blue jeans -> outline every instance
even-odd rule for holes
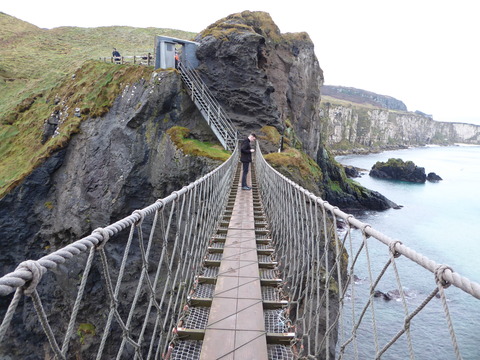
[[[241,163],[243,164],[242,183],[242,187],[244,187],[248,186],[247,183],[247,176],[249,168],[249,162],[245,162]]]

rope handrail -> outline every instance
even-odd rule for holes
[[[209,240],[221,217],[220,212],[226,201],[239,156],[238,146],[227,161],[202,178],[108,226],[94,230],[90,235],[35,261],[29,260],[22,263],[12,272],[0,278],[0,296],[14,295],[0,325],[0,357],[7,344],[8,330],[19,308],[33,307],[49,344],[49,356],[65,360],[71,349],[89,335],[78,324],[90,321],[100,330],[87,355],[98,360],[105,357],[121,359],[124,355],[135,359],[159,358],[167,350],[173,336],[172,331],[183,308],[183,301],[191,291],[201,260],[205,256]],[[254,167],[265,213],[272,231],[271,235],[284,284],[283,289],[289,293],[288,310],[297,332],[296,347],[298,357],[334,359],[380,358],[398,345],[399,339],[403,339],[410,359],[415,359],[415,333],[411,326],[435,298],[440,298],[442,307],[451,341],[450,356],[461,360],[460,349],[444,289],[451,285],[480,300],[480,285],[457,273],[447,265],[439,264],[332,205],[284,176],[267,163],[257,144],[254,160]],[[46,294],[43,276],[49,273],[61,274],[66,265],[81,267],[82,271],[77,279],[69,278],[77,292],[71,299],[63,294],[72,310],[67,323],[52,323],[49,319],[57,310],[42,306]],[[401,261],[417,265],[432,274],[432,288],[422,301],[413,302],[408,298],[400,272]],[[376,293],[384,280],[395,284],[402,310],[398,315],[403,321],[385,329]],[[92,316],[84,305],[99,299],[105,297],[106,314]],[[103,286],[100,294],[88,288],[95,270],[102,274]],[[356,271],[367,272],[367,290],[356,284]],[[118,252],[117,244],[122,249],[123,257],[114,261],[116,267],[110,264],[109,253]],[[375,247],[378,243],[386,256],[380,258]],[[33,301],[22,303],[24,295]],[[366,329],[370,320],[371,328]]]
[[[360,221],[350,214],[345,213],[337,207],[331,204],[295,183],[270,166],[263,157],[259,157],[269,169],[277,174],[277,176],[309,197],[309,199],[324,207],[356,229],[362,229],[368,235],[380,241],[387,246],[392,246],[395,251],[413,261],[428,270],[434,274],[441,265],[410,248],[404,245],[400,242],[376,230],[369,225]],[[469,279],[453,271],[448,266],[442,274],[442,280],[457,287],[480,300],[480,284]]]
[[[297,329],[299,356],[330,359],[352,358],[356,359],[373,358],[378,359],[387,351],[396,351],[393,346],[402,337],[408,349],[402,350],[414,359],[414,343],[420,341],[411,334],[410,325],[434,298],[441,298],[444,316],[447,323],[451,341],[451,348],[442,343],[446,352],[452,352],[451,356],[461,360],[459,347],[444,289],[451,285],[480,300],[480,285],[455,272],[448,266],[439,264],[396,240],[391,238],[327,202],[284,176],[268,164],[257,145],[255,160],[256,173],[266,213],[272,228],[272,239],[277,250],[277,259],[280,263],[286,288],[290,290],[290,312],[296,315],[292,317]],[[399,261],[417,265],[431,273],[432,292],[411,312],[408,307],[416,304],[406,293],[398,268]],[[382,294],[379,290],[382,283],[397,287],[391,292],[402,302],[403,310],[397,317],[404,320],[398,324],[398,331],[392,334],[388,328],[393,327],[391,323],[380,325],[386,318],[378,308],[376,297]],[[356,273],[368,271],[368,277],[359,279]],[[362,282],[369,283],[369,289],[362,289]],[[368,329],[368,314],[371,315],[371,328]],[[385,264],[380,265],[385,256]]]
[[[144,217],[153,213],[159,210],[166,204],[170,203],[182,195],[189,191],[221,169],[227,163],[224,163],[210,173],[164,198],[140,210],[136,210],[130,215],[104,228],[100,228],[93,231],[90,235],[64,247],[35,261],[41,267],[42,275],[47,270],[53,270],[68,259],[82,252],[86,252],[92,247],[104,245],[107,240],[123,230],[139,221]],[[5,296],[13,292],[35,278],[34,273],[26,263],[21,263],[14,271],[5,275],[0,278],[0,296]],[[37,283],[41,279],[35,279]]]
[[[23,326],[22,333],[38,336],[36,330],[14,321],[15,329],[11,325],[20,308],[32,308],[37,315],[50,346],[50,356],[66,360],[69,348],[78,348],[86,337],[96,333],[86,358],[122,358],[126,356],[137,359],[158,358],[167,348],[173,336],[172,330],[183,308],[183,303],[191,290],[201,262],[207,251],[209,241],[221,217],[221,211],[226,203],[233,177],[236,171],[240,151],[236,149],[229,159],[206,175],[148,206],[108,226],[94,230],[91,234],[35,261],[29,260],[22,263],[12,272],[0,278],[0,296],[4,297],[15,292],[0,326],[0,356],[19,341],[6,341],[7,337],[19,331],[16,327]],[[52,284],[45,283],[41,278],[48,273],[68,278],[66,289],[59,289],[60,294],[50,291]],[[99,275],[105,284],[95,290],[87,283],[96,282]],[[94,306],[100,298],[105,305],[106,314]],[[71,306],[70,319],[58,316],[58,311],[65,312]],[[61,295],[62,309],[50,306]],[[111,257],[123,252],[123,257],[112,262]],[[32,299],[32,303],[19,301],[25,296]],[[12,352],[21,355],[23,349],[15,348]],[[77,270],[64,271],[68,268],[79,269],[80,275],[76,278]],[[48,297],[48,306],[43,306],[42,299]],[[87,322],[87,330],[81,326]],[[97,312],[88,309],[93,306]],[[39,347],[46,347],[40,342]],[[49,318],[55,319],[54,324]]]

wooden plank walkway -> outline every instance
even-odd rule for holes
[[[208,322],[205,333],[200,359],[205,360],[221,359],[226,360],[255,359],[260,360],[267,359],[267,345],[262,300],[255,230],[253,200],[252,191],[242,190],[238,188],[231,219],[228,227],[226,239]]]

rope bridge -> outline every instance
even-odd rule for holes
[[[91,359],[160,359],[172,335],[171,331],[183,307],[183,303],[191,288],[197,266],[204,255],[209,241],[227,197],[238,160],[238,150],[227,161],[207,175],[165,198],[107,227],[95,230],[92,234],[36,261],[30,260],[20,264],[15,271],[0,278],[0,295],[5,296],[14,291],[14,295],[0,325],[0,350],[8,354],[19,353],[12,340],[25,332],[36,333],[35,329],[20,328],[8,329],[11,322],[20,323],[18,306],[30,307],[29,301],[21,304],[22,297],[29,297],[51,347],[45,351],[45,358],[68,359],[87,348],[81,355]],[[67,282],[73,282],[77,295],[69,298],[70,294],[47,294],[41,285],[48,281],[57,281],[52,277],[40,281],[47,271],[60,277],[68,277]],[[41,303],[46,294],[53,303],[58,303],[60,296],[69,303],[69,309],[60,309]],[[107,307],[99,314],[92,314],[88,305],[99,304],[100,308]],[[69,267],[74,269],[81,263],[81,272],[69,272]],[[93,350],[89,345],[100,337]],[[68,321],[63,318],[62,310],[68,313]],[[99,269],[94,268],[94,260],[100,263]],[[103,273],[102,280],[96,275],[99,271]],[[103,280],[103,289],[99,284]]]
[[[423,322],[432,321],[437,328],[443,329],[441,341],[435,342],[435,346],[447,359],[462,358],[446,296],[445,289],[452,285],[462,291],[456,296],[480,299],[480,285],[460,275],[447,266],[435,262],[344,212],[299,186],[270,167],[262,156],[257,155],[256,160],[257,175],[265,208],[271,227],[278,260],[284,275],[285,287],[290,290],[291,317],[295,324],[297,335],[302,347],[301,356],[308,358],[337,359],[374,359],[387,358],[396,359],[415,358],[415,344],[421,357],[429,356],[433,345],[425,334],[433,330],[429,326],[414,333],[414,328]],[[411,294],[401,281],[409,278],[400,276],[404,269],[415,270],[415,277],[423,277],[424,289],[430,289],[427,293]],[[376,301],[378,296],[400,302],[402,307],[383,301]],[[378,290],[382,285],[393,288],[386,294]],[[468,331],[462,335],[468,339],[473,335]],[[435,354],[435,358],[440,359],[442,354]],[[442,305],[435,303],[438,297]],[[433,311],[428,309],[427,305],[433,307]]]
[[[36,261],[30,260],[20,264],[15,271],[0,278],[0,299],[9,303],[8,308],[1,308],[0,356],[20,356],[25,339],[37,339],[39,358],[69,359],[78,356],[94,359],[150,359],[173,358],[171,345],[178,336],[178,323],[185,320],[185,302],[199,285],[198,278],[211,278],[199,264],[216,263],[213,239],[222,227],[222,214],[227,205],[238,162],[238,149],[230,159],[206,176],[141,210],[137,210],[127,217]],[[413,358],[426,354],[432,343],[419,343],[419,338],[426,338],[414,328],[427,317],[432,318],[451,341],[443,339],[440,349],[449,358],[462,359],[460,342],[456,333],[445,289],[451,285],[458,290],[457,296],[480,299],[480,285],[460,276],[447,266],[438,264],[326,202],[284,177],[267,164],[257,148],[253,169],[260,199],[274,250],[261,248],[269,259],[269,272],[280,274],[281,281],[271,278],[268,291],[285,300],[283,309],[269,311],[274,313],[272,323],[278,333],[295,333],[289,340],[290,351],[269,351],[268,359],[320,358],[325,359],[346,359]],[[418,276],[423,278],[427,292],[412,295],[405,286],[411,279],[401,275],[405,267],[418,269]],[[198,358],[198,352],[186,350],[187,359]],[[206,323],[203,313],[199,312],[195,321]],[[395,303],[384,301],[380,296],[395,297]],[[203,292],[212,286],[206,281]]]

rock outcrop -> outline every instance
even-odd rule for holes
[[[282,34],[268,13],[246,11],[241,13],[231,15],[216,22],[200,33],[196,40],[200,42],[197,54],[201,64],[198,70],[202,73],[202,77],[243,135],[252,130],[257,131],[265,125],[275,126],[282,135],[290,125],[301,142],[303,150],[314,159],[319,149],[320,134],[318,112],[319,114],[320,87],[323,82],[323,73],[314,52],[314,46],[307,33]]]
[[[146,206],[189,183],[218,166],[220,162],[201,157],[186,156],[176,148],[165,131],[175,125],[188,127],[195,138],[215,142],[215,137],[183,89],[180,77],[175,71],[160,71],[153,74],[152,78],[143,80],[126,88],[107,114],[100,118],[91,118],[84,121],[78,134],[72,138],[67,148],[57,152],[49,158],[10,193],[0,200],[0,226],[2,233],[0,240],[0,273],[5,274],[14,270],[16,265],[27,259],[37,259],[89,234],[95,229],[112,223],[130,214],[135,210]],[[59,330],[67,319],[61,312],[71,310],[74,299],[67,294],[75,294],[77,283],[71,280],[71,274],[81,273],[74,263],[67,268],[61,268],[55,273],[56,281],[46,278],[39,289],[42,298],[47,299],[51,310],[49,314],[50,320],[57,323]],[[0,347],[0,359],[12,349],[18,358],[39,359],[42,355],[28,357],[36,352],[28,344],[36,344],[34,349],[43,348],[39,344],[48,342],[30,306],[16,311],[23,315],[13,318],[12,332],[20,329],[15,323],[24,323],[28,331],[15,333]],[[108,298],[102,283],[100,266],[100,261],[94,265],[85,296],[99,299]],[[80,318],[95,322],[95,316],[105,304],[96,301],[81,309]],[[109,254],[111,261],[120,263],[124,244],[119,241],[109,243]],[[7,304],[5,298],[0,298],[0,313],[5,311]],[[81,348],[76,339],[71,346]],[[106,357],[116,357],[106,349]]]
[[[369,173],[370,176],[382,179],[395,180],[418,183],[425,183],[427,178],[425,171],[425,168],[416,166],[412,161],[406,161],[406,162],[401,159],[396,159],[392,158],[385,162],[379,162],[375,163]]]
[[[437,182],[443,180],[440,176],[433,172],[429,172],[427,176],[427,180],[431,182]]]
[[[200,33],[196,39],[200,44],[197,53],[200,63],[199,70],[205,82],[244,136],[251,131],[259,132],[265,126],[274,126],[279,133],[289,137],[292,145],[302,150],[319,164],[323,175],[321,182],[312,190],[298,179],[300,184],[321,196],[326,200],[338,206],[348,204],[348,208],[361,208],[386,209],[392,206],[390,201],[381,196],[360,188],[356,189],[346,183],[346,177],[342,169],[329,154],[322,141],[321,129],[320,88],[323,82],[323,73],[314,52],[314,46],[307,33],[282,34],[271,18],[267,13],[247,11],[231,15],[216,22]],[[268,147],[265,141],[261,141],[262,149],[266,152],[278,150],[278,144]]]

